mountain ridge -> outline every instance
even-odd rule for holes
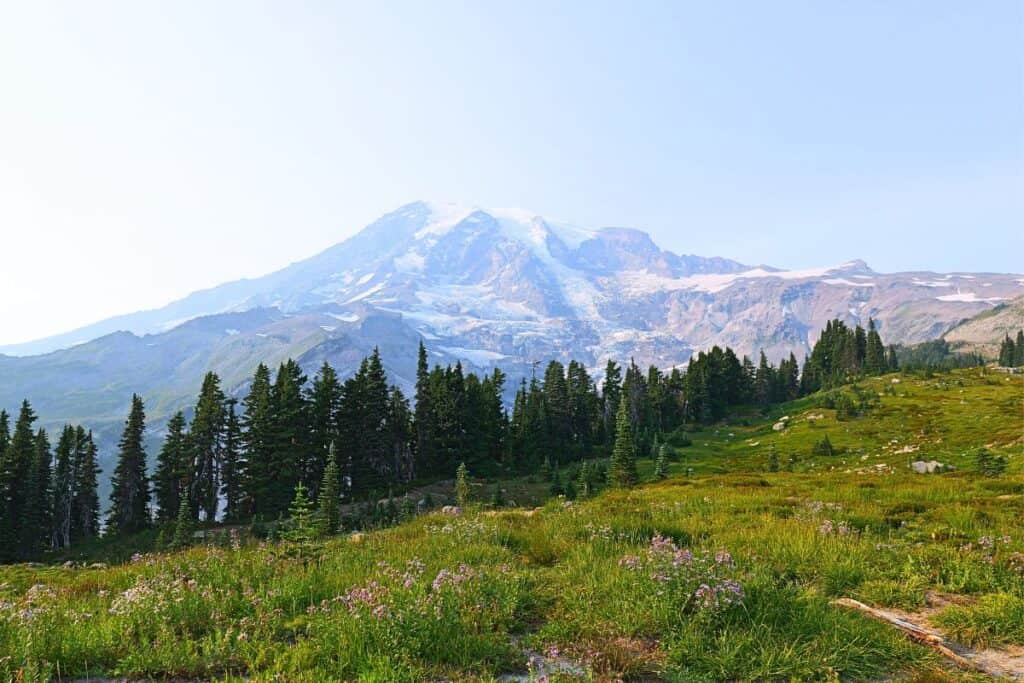
[[[616,228],[590,229],[548,220],[527,211],[414,202],[387,213],[351,238],[260,278],[238,280],[196,292],[159,309],[120,316],[44,340],[50,347],[44,355],[0,356],[0,407],[12,409],[27,396],[51,427],[67,421],[83,422],[113,436],[121,424],[133,391],[145,397],[151,424],[162,426],[169,415],[192,404],[205,371],[218,371],[229,394],[243,391],[256,365],[295,358],[310,376],[326,360],[344,376],[378,345],[393,381],[408,389],[414,376],[416,345],[424,340],[432,363],[462,362],[469,370],[486,371],[498,364],[510,375],[510,386],[531,372],[535,361],[575,359],[598,371],[608,359],[669,367],[685,364],[694,352],[717,344],[754,357],[762,348],[771,360],[807,353],[819,330],[833,317],[864,326],[873,317],[886,343],[914,343],[939,337],[957,323],[1024,293],[1024,276],[976,273],[877,273],[859,259],[828,267],[790,271],[662,250],[643,230]]]

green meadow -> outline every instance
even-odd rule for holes
[[[751,410],[696,432],[676,436],[668,479],[653,481],[653,462],[640,461],[641,486],[628,490],[606,490],[586,499],[549,498],[536,508],[549,483],[530,478],[500,483],[521,507],[495,509],[486,502],[495,482],[476,482],[478,502],[455,514],[431,512],[394,527],[303,543],[247,540],[245,530],[181,552],[146,552],[146,534],[134,559],[107,565],[16,565],[0,567],[0,678],[22,681],[114,677],[136,680],[374,681],[615,680],[716,681],[920,681],[984,680],[979,674],[962,671],[895,629],[831,602],[841,597],[908,612],[930,609],[930,621],[959,643],[978,648],[1024,648],[1024,389],[1022,378],[974,369],[930,376],[887,375],[776,407],[769,415]],[[978,447],[1007,458],[1008,470],[996,478],[973,471]],[[908,465],[914,460],[939,461],[948,471],[918,475]],[[826,435],[832,454],[820,452]]]

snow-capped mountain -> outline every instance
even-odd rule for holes
[[[195,293],[164,308],[117,317],[66,334],[0,350],[0,404],[9,409],[27,395],[48,420],[122,421],[132,391],[142,392],[154,421],[191,402],[207,369],[219,372],[229,390],[241,389],[257,363],[296,357],[309,372],[326,359],[345,373],[378,344],[395,382],[408,385],[413,376],[416,343],[423,338],[435,362],[460,361],[477,370],[499,365],[513,376],[528,373],[534,361],[576,358],[597,369],[609,358],[667,367],[685,363],[694,351],[719,343],[751,355],[763,348],[772,360],[794,351],[801,358],[827,320],[836,316],[854,324],[874,317],[886,342],[918,342],[939,336],[958,322],[1024,292],[1024,276],[991,274],[876,273],[860,260],[826,268],[797,271],[747,266],[728,259],[678,255],[658,247],[645,232],[624,228],[589,229],[551,221],[530,212],[416,202],[389,213],[349,239],[317,255],[260,278],[237,281]]]

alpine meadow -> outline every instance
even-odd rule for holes
[[[217,2],[111,3],[29,3],[0,6],[0,430],[0,683],[573,683],[941,683],[1024,680],[1024,121],[1024,9],[1019,2],[901,4],[615,3]]]

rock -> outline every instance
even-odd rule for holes
[[[781,421],[776,423],[772,426],[773,431],[777,432],[782,431],[786,428],[786,423]]]
[[[898,384],[900,383],[900,379],[898,378],[892,378],[891,383],[894,384]]]
[[[914,472],[922,474],[940,473],[952,469],[951,467],[935,460],[928,461],[915,461],[911,463],[911,467]]]
[[[447,505],[443,506],[441,510],[442,514],[453,516],[458,516],[462,514],[461,508],[457,506]]]
[[[101,562],[95,562],[91,564],[90,563],[89,568],[92,569],[105,569],[109,566],[105,563]]]

